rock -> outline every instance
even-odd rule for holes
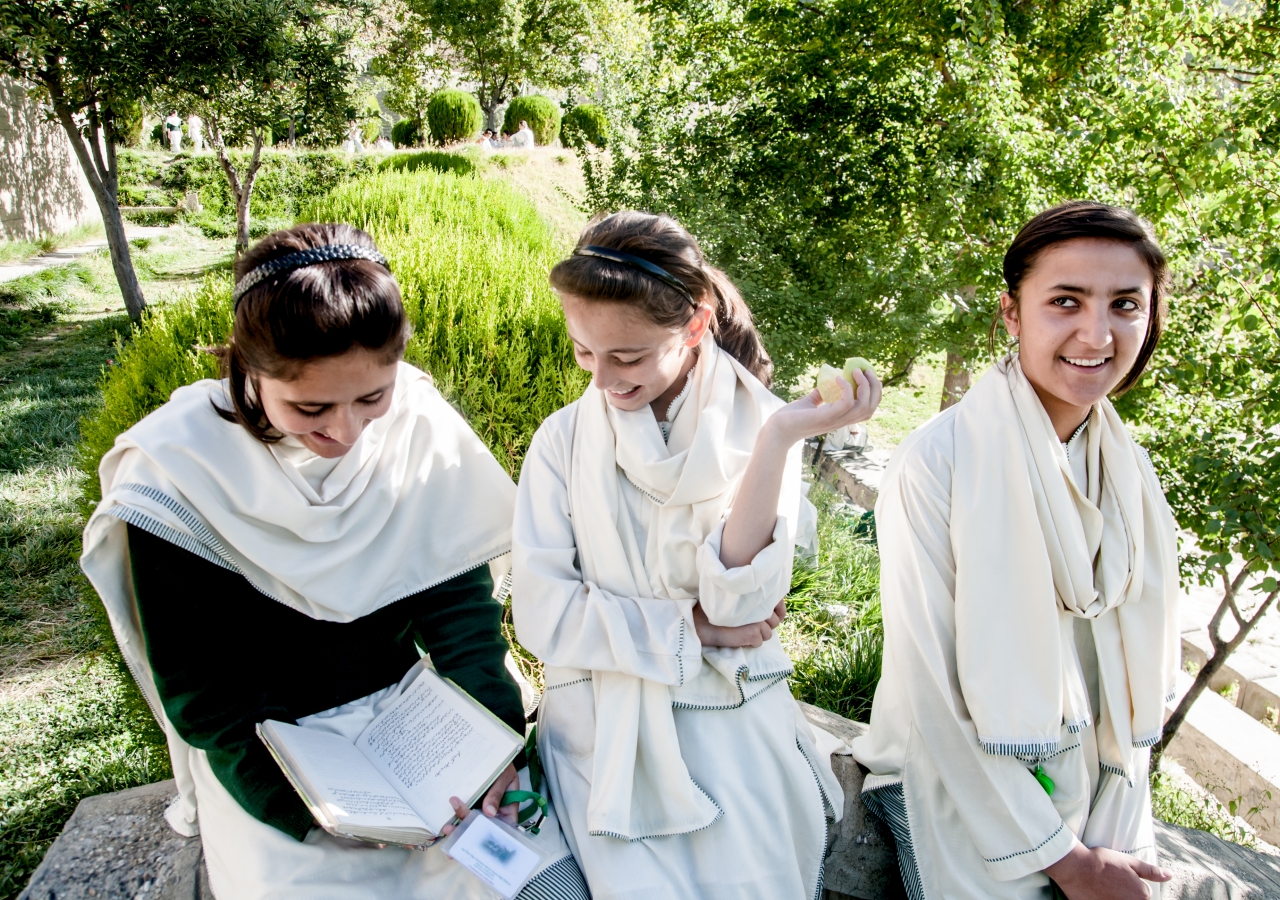
[[[174,781],[169,780],[124,791],[82,799],[18,900],[214,900],[204,871],[200,838],[185,838],[175,833],[164,818],[164,810],[177,793]]]

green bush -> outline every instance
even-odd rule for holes
[[[603,110],[599,106],[592,104],[584,104],[573,107],[563,118],[561,128],[562,141],[567,146],[580,150],[587,143],[600,148],[607,148],[609,136],[608,122]]]
[[[387,157],[381,167],[381,171],[394,171],[413,172],[425,169],[462,175],[473,174],[477,168],[476,163],[471,159],[460,154],[429,150],[415,153],[402,153]]]
[[[483,121],[483,112],[477,98],[468,92],[455,89],[444,89],[433,95],[428,104],[426,113],[428,125],[432,139],[437,144],[444,145],[469,140],[478,133]]]
[[[516,476],[533,432],[547,415],[578,397],[588,378],[575,364],[558,302],[547,285],[546,271],[561,257],[555,236],[526,199],[502,182],[423,170],[411,173],[385,172],[345,182],[323,198],[302,207],[300,220],[348,222],[369,231],[387,256],[399,282],[414,330],[405,358],[431,373],[439,389],[459,408],[506,469]],[[226,276],[211,277],[195,296],[154,308],[116,355],[116,363],[104,376],[104,406],[82,424],[81,464],[84,471],[92,472],[117,435],[167,400],[174,387],[214,374],[216,361],[196,348],[223,342],[231,326],[230,281]],[[86,490],[96,501],[98,488],[91,478]]]
[[[554,142],[559,135],[561,122],[561,113],[557,104],[549,98],[541,95],[531,95],[514,98],[507,108],[504,118],[503,131],[513,135],[519,127],[520,121],[527,121],[534,134],[537,145],[548,145]]]
[[[395,148],[420,146],[422,142],[422,129],[420,120],[406,118],[395,123],[392,128],[391,138]]]

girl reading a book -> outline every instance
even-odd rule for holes
[[[1166,262],[1147,226],[1127,209],[1074,201],[1045,211],[1023,226],[1005,256],[1001,320],[1017,344],[958,403],[915,431],[897,450],[882,481],[877,513],[885,639],[883,673],[875,696],[869,734],[854,741],[854,756],[871,771],[862,798],[894,831],[907,894],[915,900],[1027,900],[1054,896],[1051,879],[1069,900],[1144,900],[1171,876],[1157,867],[1149,787],[1150,746],[1159,739],[1179,660],[1175,526],[1153,468],[1108,399],[1138,383],[1162,332]]]
[[[622,211],[589,224],[572,255],[551,270],[579,364],[594,376],[583,397],[547,418],[533,439],[521,474],[513,536],[513,610],[519,641],[545,663],[545,692],[539,714],[539,750],[566,834],[596,900],[623,898],[813,898],[820,892],[828,823],[842,812],[842,793],[830,770],[830,744],[809,727],[787,686],[791,664],[773,631],[783,616],[798,531],[812,527],[812,508],[802,495],[801,439],[871,417],[881,394],[876,375],[857,373],[837,403],[822,405],[817,392],[787,405],[768,390],[772,366],[741,296],[723,273],[707,264],[696,241],[672,218]]]
[[[440,853],[358,843],[323,833],[254,730],[268,718],[354,737],[392,700],[405,673],[427,652],[434,666],[522,735],[526,726],[520,690],[505,667],[506,651],[489,563],[507,553],[515,489],[509,477],[424,373],[400,361],[409,331],[397,283],[368,235],[347,225],[304,225],[267,236],[236,263],[234,329],[219,353],[225,377],[178,388],[168,402],[121,435],[100,466],[103,499],[85,529],[83,567],[106,604],[122,653],[166,733],[179,793],[166,818],[182,834],[201,833],[211,888],[220,900],[260,898],[489,898],[483,883]],[[587,898],[581,876],[552,818],[537,836],[546,862],[521,897]],[[513,765],[481,800],[484,813],[496,815],[504,792],[520,783]]]

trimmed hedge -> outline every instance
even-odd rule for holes
[[[348,181],[299,211],[301,221],[348,222],[369,231],[388,258],[399,282],[414,331],[405,359],[431,373],[439,389],[463,414],[509,472],[516,477],[532,435],[544,418],[579,395],[590,377],[576,366],[558,302],[547,284],[546,271],[563,256],[554,233],[539,217],[532,204],[506,183],[421,169],[416,172],[385,172]],[[167,400],[174,387],[215,374],[216,360],[195,348],[223,343],[231,327],[230,279],[223,274],[210,277],[193,297],[150,308],[142,325],[116,350],[115,364],[103,374],[104,406],[82,422],[81,470],[92,473],[116,436]],[[97,480],[90,477],[84,486],[90,503],[100,498]]]
[[[477,97],[467,92],[455,89],[444,89],[433,95],[428,104],[426,114],[429,129],[433,142],[442,145],[468,140],[478,134],[483,120],[483,112]]]
[[[420,146],[422,142],[422,129],[420,120],[406,118],[395,123],[392,128],[391,137],[394,146],[398,148]]]
[[[548,145],[554,142],[559,135],[561,122],[561,113],[558,105],[549,98],[542,95],[530,95],[514,98],[505,111],[503,130],[509,134],[514,134],[518,129],[521,121],[527,121],[534,134],[537,145]]]
[[[568,147],[579,149],[588,144],[601,148],[607,147],[609,138],[609,129],[607,119],[602,108],[593,104],[584,104],[573,107],[563,118],[561,128],[562,141]]]

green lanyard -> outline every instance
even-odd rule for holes
[[[547,815],[548,801],[540,792],[542,777],[542,771],[537,752],[535,725],[528,736],[525,747],[530,779],[531,791],[518,790],[505,792],[501,801],[501,806],[532,801],[532,804],[517,813],[517,824],[535,835],[539,834],[541,824]],[[536,813],[538,817],[531,825],[525,826],[525,822],[532,818]]]

